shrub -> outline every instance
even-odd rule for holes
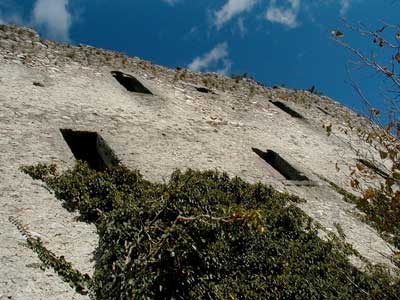
[[[172,173],[169,183],[152,183],[143,179],[139,172],[116,166],[101,173],[90,169],[86,164],[78,163],[73,169],[61,174],[40,166],[23,168],[31,177],[44,180],[69,210],[79,210],[82,220],[96,223],[99,239],[96,268],[90,287],[97,299],[395,299],[400,293],[400,284],[383,271],[377,276],[359,271],[351,265],[342,250],[332,242],[320,240],[317,227],[294,203],[301,200],[297,197],[278,192],[262,184],[249,184],[238,178],[230,178],[225,174],[212,171],[201,172],[190,170],[183,173],[179,171]]]

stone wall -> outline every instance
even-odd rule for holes
[[[307,201],[301,205],[305,212],[321,223],[329,231],[336,232],[336,223],[342,227],[348,241],[364,256],[373,262],[391,264],[389,258],[392,253],[389,247],[374,230],[356,217],[354,205],[345,202],[321,177],[332,181],[349,190],[349,170],[344,167],[337,171],[335,165],[355,165],[357,150],[372,150],[351,132],[347,132],[346,118],[367,125],[366,120],[331,99],[304,91],[295,91],[279,87],[268,88],[249,78],[231,78],[216,74],[201,74],[182,69],[172,70],[123,54],[82,45],[73,46],[42,40],[32,29],[0,25],[0,190],[2,209],[0,213],[0,257],[2,265],[0,273],[0,299],[79,299],[84,297],[76,294],[51,271],[43,272],[37,268],[39,262],[35,254],[24,246],[24,239],[8,218],[16,218],[28,227],[30,232],[41,237],[48,248],[59,255],[63,255],[83,272],[93,272],[93,258],[97,240],[94,227],[76,221],[41,183],[33,180],[19,171],[20,166],[41,162],[56,163],[62,168],[71,167],[75,160],[59,129],[85,130],[98,133],[125,166],[139,169],[149,180],[166,180],[175,168],[214,169],[222,170],[251,182],[259,181],[298,195]],[[309,180],[293,180],[276,166],[292,170],[280,161],[275,166],[251,149],[272,150]],[[113,76],[111,71],[120,71],[133,76],[151,91],[152,95],[127,91]],[[304,117],[295,118],[276,105],[277,100]],[[332,136],[328,137],[323,125],[334,124]]]

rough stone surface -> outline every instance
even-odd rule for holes
[[[294,91],[282,88],[267,88],[250,79],[233,79],[215,74],[199,74],[184,70],[170,70],[136,58],[130,58],[122,54],[82,45],[74,47],[43,40],[31,29],[0,25],[0,197],[2,205],[0,212],[0,299],[82,299],[87,298],[77,294],[52,271],[40,271],[36,254],[24,246],[24,239],[8,219],[11,215],[27,226],[32,234],[40,236],[48,248],[59,255],[64,255],[77,269],[90,274],[93,270],[93,252],[98,244],[95,227],[75,220],[43,185],[20,172],[20,166],[41,162],[56,163],[63,168],[73,166],[74,158],[58,129],[65,128],[94,131],[99,133],[127,167],[140,169],[146,178],[152,180],[167,180],[172,171],[177,168],[212,169],[222,170],[251,182],[262,182],[298,195],[307,201],[300,207],[329,230],[335,232],[335,222],[341,225],[349,241],[364,256],[374,263],[390,264],[391,250],[373,229],[356,218],[354,206],[347,203],[319,177],[322,176],[349,190],[349,172],[347,168],[336,171],[335,164],[354,165],[356,156],[354,149],[369,149],[354,136],[343,132],[346,117],[365,122],[353,112],[328,98],[315,95],[305,91]],[[253,152],[252,146],[263,150],[272,149],[311,179],[311,185],[290,182]],[[133,75],[152,91],[154,96],[128,92],[113,77],[110,72],[117,70]],[[302,119],[293,118],[271,103],[274,99],[281,101],[306,118]],[[335,124],[332,136],[328,137],[322,125]],[[206,87],[213,93],[203,93],[196,90],[198,86]]]

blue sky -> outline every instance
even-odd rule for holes
[[[380,92],[383,88],[379,77],[365,71],[356,71],[349,62],[352,58],[349,52],[334,42],[331,35],[332,29],[342,30],[345,34],[344,40],[369,54],[374,49],[371,40],[362,39],[360,35],[345,28],[341,17],[352,23],[363,22],[375,31],[384,21],[395,24],[400,14],[400,4],[394,0],[112,0],[0,0],[0,23],[15,23],[33,27],[47,38],[76,44],[80,43],[123,52],[131,56],[137,56],[171,68],[178,66],[187,67],[197,71],[215,71],[229,75],[246,73],[267,85],[284,84],[290,88],[307,89],[314,85],[321,92],[359,111],[364,107],[356,93],[349,83],[348,69],[375,105],[382,109]]]

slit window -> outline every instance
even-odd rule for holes
[[[365,166],[383,178],[386,179],[389,177],[389,174],[386,172],[377,167],[376,165],[369,161],[365,159],[357,159],[357,161]]]
[[[148,94],[152,95],[152,92],[148,89],[137,79],[133,76],[119,71],[112,71],[111,73],[114,78],[123,86],[129,91],[139,93]]]
[[[278,154],[271,150],[263,151],[256,148],[251,149],[266,162],[270,165],[283,176],[288,180],[301,181],[306,181],[310,180],[302,173],[295,168]]]
[[[304,117],[302,115],[295,111],[285,104],[279,101],[271,101],[272,105],[273,104],[282,110],[290,115],[295,118],[298,118],[303,119]]]
[[[195,88],[198,92],[205,93],[211,93],[213,92],[209,89],[205,87],[195,87]]]
[[[322,112],[327,115],[332,116],[328,111],[318,106],[317,105],[317,109],[321,111]]]
[[[99,171],[103,171],[109,167],[118,165],[119,161],[110,147],[109,147],[101,136],[95,132],[85,131],[76,131],[69,129],[60,129],[64,139],[73,153],[74,157],[78,160],[86,161],[93,170]]]

